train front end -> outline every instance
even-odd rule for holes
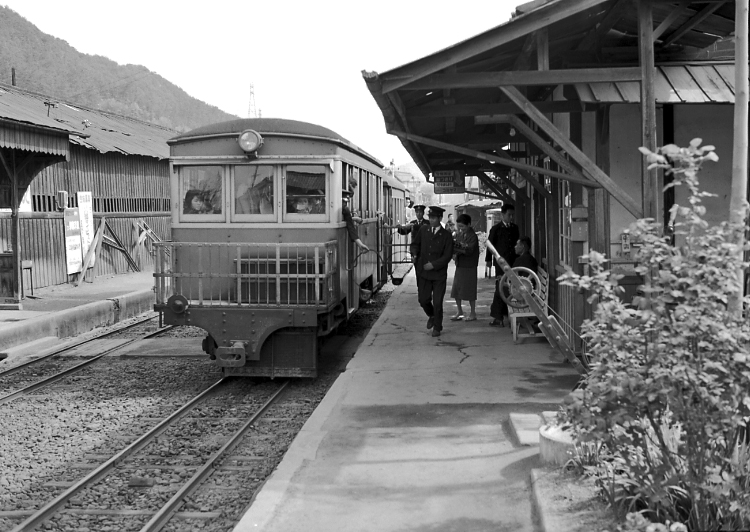
[[[155,310],[162,312],[165,324],[198,326],[206,331],[203,348],[227,375],[276,377],[316,377],[320,339],[331,331],[357,307],[360,284],[377,277],[378,261],[377,253],[361,258],[353,267],[346,267],[351,248],[341,217],[343,174],[353,174],[350,145],[334,133],[320,126],[287,120],[247,119],[206,126],[171,139],[172,240],[156,245],[155,289],[156,299]],[[362,229],[362,236],[373,249],[377,249],[377,231]],[[360,157],[360,166],[378,166]],[[362,181],[373,174],[361,170]]]
[[[162,312],[166,324],[198,326],[208,332],[202,347],[228,375],[280,377],[313,377],[317,375],[318,338],[333,328],[341,311],[338,302],[338,276],[337,241],[315,243],[268,243],[164,242],[157,245],[158,260],[155,273],[156,283],[156,310]]]

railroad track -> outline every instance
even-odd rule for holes
[[[147,316],[117,328],[89,338],[66,345],[43,356],[15,366],[0,373],[0,384],[6,389],[17,389],[0,397],[0,405],[9,402],[74,374],[105,356],[123,348],[137,341],[154,337],[170,330],[172,326],[165,327],[141,336],[122,341],[113,340],[97,347],[96,342],[101,343],[107,339],[156,318],[158,316]],[[64,353],[86,346],[93,347],[98,352],[82,362],[71,360],[62,361],[57,358]],[[44,374],[51,370],[55,373],[37,380],[38,373]],[[30,380],[34,380],[31,384],[26,384]]]
[[[237,475],[257,476],[253,466],[241,465],[262,460],[258,453],[231,455],[236,448],[247,449],[258,443],[244,440],[265,439],[265,433],[251,434],[252,430],[277,402],[290,381],[267,383],[255,386],[256,393],[248,394],[244,389],[249,383],[223,378],[189,401],[102,463],[73,464],[75,468],[92,470],[30,515],[11,532],[31,531],[46,522],[53,529],[80,529],[80,522],[69,528],[65,519],[104,519],[115,520],[112,530],[136,530],[152,532],[163,529],[175,515],[183,521],[170,529],[183,530],[184,519],[217,519],[225,512],[222,497],[210,508],[205,502],[199,502],[201,485],[216,471]],[[170,475],[168,486],[161,483],[155,486],[154,475]],[[166,457],[158,445],[160,439],[169,441],[170,452]],[[102,492],[96,490],[103,482],[123,488]],[[145,488],[152,492],[148,497],[134,496],[134,490]],[[242,506],[231,519],[239,519],[248,502],[244,497]],[[199,511],[177,512],[188,503]],[[100,530],[103,525],[91,523],[90,530]],[[208,493],[216,493],[217,485],[206,487]],[[16,512],[17,518],[30,512]]]

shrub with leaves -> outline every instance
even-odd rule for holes
[[[701,139],[696,139],[685,149],[670,144],[653,153],[641,148],[653,165],[673,174],[672,186],[685,186],[689,192],[689,206],[673,206],[670,215],[677,245],[660,233],[658,224],[652,219],[638,220],[629,230],[640,246],[636,270],[644,280],[644,297],[637,306],[627,305],[618,298],[620,277],[605,269],[606,258],[593,250],[588,256],[590,271],[587,277],[568,272],[560,278],[564,284],[588,291],[595,306],[593,318],[584,323],[582,329],[592,363],[583,388],[573,393],[565,410],[580,440],[601,442],[606,453],[600,464],[598,484],[612,503],[623,512],[641,512],[653,522],[686,523],[690,530],[733,530],[750,528],[750,455],[747,451],[747,428],[750,417],[750,328],[747,318],[728,311],[727,301],[741,289],[735,272],[748,266],[734,241],[735,231],[746,230],[726,223],[709,226],[701,199],[709,195],[698,188],[698,173],[703,162],[717,159],[712,146],[700,147]],[[750,297],[743,300],[746,313]]]

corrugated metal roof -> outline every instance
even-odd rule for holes
[[[0,147],[28,151],[38,153],[62,156],[67,159],[70,145],[68,133],[60,130],[42,129],[36,126],[12,120],[0,119]]]
[[[734,103],[734,69],[733,64],[722,63],[704,64],[678,64],[657,66],[654,81],[656,103]],[[616,83],[580,83],[575,85],[581,101],[586,102],[615,103],[640,103],[640,84],[636,82],[618,82]]]
[[[33,93],[6,85],[0,84],[0,130],[6,127],[1,118],[25,124],[30,127],[55,128],[62,133],[70,131],[70,142],[103,153],[116,152],[128,155],[141,155],[164,159],[169,158],[169,148],[166,141],[177,133],[176,131],[137,120],[97,110],[88,109],[47,96]],[[44,105],[51,102],[52,106]]]

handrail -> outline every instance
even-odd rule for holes
[[[292,306],[327,307],[335,303],[336,285],[339,271],[337,241],[298,243],[272,243],[160,242],[154,244],[157,255],[155,277],[156,305],[165,305],[170,296],[180,295],[186,298],[190,306],[253,306],[258,305],[286,307]]]
[[[507,275],[515,291],[521,294],[527,305],[539,320],[539,327],[553,346],[557,348],[579,373],[585,374],[586,370],[576,356],[571,346],[571,341],[561,327],[556,318],[547,314],[547,309],[542,307],[537,299],[518,275],[502,257],[491,242],[487,241],[486,246],[493,256],[496,263]]]

